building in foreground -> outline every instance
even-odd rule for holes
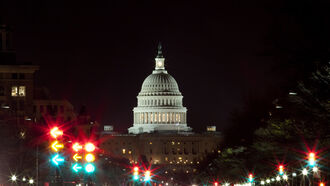
[[[100,146],[103,151],[102,156],[106,157],[125,158],[132,164],[141,164],[141,162],[147,162],[152,165],[161,165],[164,174],[173,173],[180,171],[187,173],[192,173],[196,171],[196,166],[203,162],[208,155],[216,153],[220,153],[220,144],[222,139],[220,133],[215,131],[215,127],[209,127],[206,133],[196,133],[192,132],[192,128],[187,125],[187,109],[183,105],[183,98],[176,80],[165,70],[165,59],[162,54],[161,46],[158,47],[158,54],[155,60],[155,68],[152,73],[144,81],[140,92],[137,97],[138,102],[136,107],[133,109],[134,117],[134,125],[128,129],[128,134],[117,134],[106,130],[113,130],[107,125],[101,136],[102,142]]]

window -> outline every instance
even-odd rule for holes
[[[17,79],[18,78],[18,74],[16,73],[12,73],[12,79]]]
[[[25,79],[25,74],[20,73],[19,75],[19,79]]]
[[[25,86],[12,86],[11,95],[14,97],[21,96],[19,97],[24,97],[26,94],[26,90]]]
[[[25,96],[26,90],[25,91],[25,86],[19,86],[19,96],[22,96],[20,97]]]
[[[17,95],[18,97],[18,87],[17,86],[13,86],[12,88],[11,95],[16,97]]]
[[[4,92],[4,87],[1,86],[0,89],[0,96],[4,96],[5,90]]]

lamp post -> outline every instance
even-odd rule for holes
[[[305,178],[308,174],[308,171],[305,167],[302,171],[303,179],[303,185],[305,186]]]

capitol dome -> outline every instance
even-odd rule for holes
[[[144,81],[142,85],[141,91],[139,94],[140,96],[145,95],[182,95],[180,94],[178,85],[175,79],[165,71],[154,71],[154,73],[148,76]]]
[[[176,81],[165,69],[165,65],[164,63],[165,59],[162,54],[161,45],[158,45],[158,54],[155,60],[155,69],[144,81],[142,85],[141,90],[137,97],[138,101],[137,106],[133,109],[134,115],[134,122],[133,126],[128,129],[130,133],[135,133],[135,134],[147,132],[148,133],[158,131],[158,132],[165,131],[190,131],[191,127],[187,127],[186,120],[186,115],[187,109],[183,106],[182,101],[183,97],[180,91],[179,92],[179,87]]]

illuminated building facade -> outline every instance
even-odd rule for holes
[[[138,101],[137,106],[133,109],[134,115],[134,122],[133,126],[128,129],[129,133],[137,134],[144,133],[160,132],[177,131],[191,131],[191,128],[187,126],[187,109],[183,105],[182,101],[183,97],[179,89],[178,85],[176,81],[165,69],[165,58],[163,57],[161,45],[158,45],[158,53],[155,59],[155,68],[152,73],[144,81],[140,92],[137,97]]]
[[[101,136],[102,141],[100,146],[103,151],[102,156],[106,157],[123,158],[128,159],[132,164],[143,161],[146,161],[154,165],[161,165],[165,169],[165,173],[175,173],[175,171],[183,171],[193,173],[198,165],[210,154],[216,154],[220,153],[220,146],[222,139],[220,133],[216,131],[215,126],[208,126],[206,132],[202,133],[194,133],[190,131],[193,129],[187,126],[187,109],[183,106],[182,101],[183,97],[175,80],[165,69],[164,62],[165,60],[162,54],[161,47],[159,45],[157,57],[155,59],[155,70],[144,81],[140,92],[137,97],[138,102],[136,107],[133,109],[134,117],[134,125],[128,129],[128,134],[117,134],[107,129],[112,127],[106,126]]]

